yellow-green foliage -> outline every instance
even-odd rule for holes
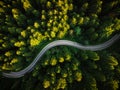
[[[120,32],[120,17],[119,19],[120,11],[119,7],[120,1],[118,0],[110,0],[109,2],[104,0],[2,0],[0,3],[0,71],[18,71],[28,66],[34,59],[40,50],[51,41],[62,39],[66,39],[78,42],[86,45],[99,44],[109,39],[115,34]],[[31,73],[26,75],[18,81],[17,80],[12,82],[12,86],[8,81],[6,82],[1,80],[0,84],[0,88],[6,90],[11,88],[11,90],[15,90],[19,88],[22,90],[66,90],[104,90],[102,89],[111,90],[116,90],[119,88],[120,70],[119,61],[120,63],[119,54],[120,56],[119,42],[116,42],[117,45],[102,51],[95,52],[91,51],[86,51],[78,50],[74,48],[63,46],[53,48],[47,51],[44,55]],[[4,87],[3,82],[8,83],[4,85],[9,85],[9,87]]]

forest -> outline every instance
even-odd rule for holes
[[[120,88],[120,0],[0,0],[0,90],[119,90]],[[39,53],[43,51],[44,53],[40,58]],[[62,44],[58,45],[51,46],[54,44]],[[78,48],[75,47],[82,47],[86,49]],[[49,49],[46,48],[51,45]]]

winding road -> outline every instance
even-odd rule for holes
[[[4,77],[13,78],[19,78],[23,76],[27,73],[32,71],[34,68],[37,62],[39,61],[46,51],[54,47],[63,45],[67,46],[71,46],[77,48],[81,50],[87,50],[96,51],[105,49],[110,46],[116,41],[119,39],[120,39],[120,34],[116,34],[116,35],[112,37],[112,38],[105,42],[101,44],[97,45],[93,45],[87,46],[79,44],[79,43],[67,40],[57,40],[52,42],[48,44],[40,51],[36,57],[31,63],[31,64],[24,69],[20,71],[16,72],[10,72],[8,73],[4,72],[2,73]]]

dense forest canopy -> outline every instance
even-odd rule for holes
[[[58,40],[69,40],[74,41],[80,43],[84,45],[95,45],[103,43],[111,38],[115,35],[120,33],[120,0],[1,0],[0,3],[0,89],[3,90],[64,90],[118,90],[120,85],[120,39],[116,42],[110,47],[104,50],[99,51],[81,50],[68,46],[61,46],[55,47],[47,51],[40,60],[35,67],[33,71],[20,78],[16,79],[12,79],[6,78],[2,76],[2,72],[19,71],[23,69],[29,65],[33,61],[37,54],[41,51],[44,46],[53,41]]]

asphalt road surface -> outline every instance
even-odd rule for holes
[[[4,77],[13,78],[19,78],[23,76],[27,73],[32,71],[34,68],[36,64],[40,59],[41,61],[41,58],[46,51],[54,47],[63,45],[66,46],[71,46],[77,48],[81,50],[86,50],[97,51],[105,49],[112,45],[113,43],[119,39],[120,39],[120,34],[117,34],[114,36],[109,40],[101,44],[97,45],[93,45],[87,46],[80,44],[79,43],[67,40],[57,40],[52,42],[48,44],[40,51],[36,57],[31,63],[31,64],[24,69],[20,71],[16,72],[7,72],[9,73],[4,72],[2,73]]]

